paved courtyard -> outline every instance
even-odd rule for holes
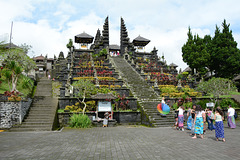
[[[204,137],[204,139],[192,139],[189,135],[189,131],[185,130],[184,132],[175,130],[170,127],[164,128],[150,128],[139,126],[117,126],[119,127],[107,128],[75,129],[64,129],[60,132],[0,132],[0,160],[10,159],[15,160],[20,159],[24,160],[29,159],[68,160],[80,159],[83,160],[107,160],[111,159],[116,160],[125,159],[129,160],[142,159],[150,160],[159,159],[223,159],[240,159],[240,125],[238,128],[234,129],[225,128],[226,143],[221,141],[217,142],[214,137],[215,132],[207,131],[207,133]]]

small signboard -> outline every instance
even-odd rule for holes
[[[212,107],[210,108],[214,107],[214,103],[212,102],[208,103],[206,103],[206,107],[210,107],[208,108]]]
[[[111,102],[107,101],[98,101],[98,112],[107,112],[105,111],[111,112],[112,111]]]

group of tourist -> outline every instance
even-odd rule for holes
[[[190,135],[193,135],[192,139],[196,139],[198,134],[203,140],[203,134],[205,134],[206,130],[206,121],[208,124],[208,129],[212,131],[213,130],[215,130],[215,136],[217,141],[218,141],[220,137],[224,143],[225,142],[224,131],[224,126],[223,122],[224,118],[224,114],[220,107],[215,108],[215,112],[214,114],[211,108],[208,108],[204,111],[200,105],[193,105],[192,108],[187,109],[187,129],[191,131]],[[180,106],[176,111],[175,116],[175,128],[179,130],[184,131],[184,115],[185,109],[184,111],[184,106]],[[230,106],[232,105],[229,105],[228,113],[227,114],[228,126],[233,129],[236,128],[235,119],[235,109]],[[215,126],[213,123],[214,119],[215,121]]]
[[[110,56],[113,57],[115,57],[120,55],[119,51],[115,52],[110,52]]]

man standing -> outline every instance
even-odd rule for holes
[[[235,119],[234,114],[235,116],[235,109],[230,106],[232,105],[229,105],[228,114],[228,126],[233,129],[236,128]]]

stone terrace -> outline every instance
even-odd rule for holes
[[[65,159],[80,160],[95,160],[124,159],[128,160],[143,159],[149,160],[168,159],[181,159],[188,160],[192,159],[196,160],[209,159],[213,160],[224,159],[239,159],[240,155],[239,151],[240,145],[240,125],[235,129],[224,128],[225,132],[226,142],[218,141],[220,142],[215,141],[215,132],[207,131],[207,135],[204,135],[204,139],[192,139],[189,135],[189,131],[178,131],[168,127],[152,128],[128,126],[111,127],[107,128],[75,129],[65,129],[61,132],[4,132],[0,133],[0,159],[6,160],[31,159],[42,159],[61,160]]]
[[[112,62],[116,68],[117,71],[119,71],[124,80],[128,85],[131,91],[136,98],[146,114],[149,119],[151,124],[156,127],[169,126],[173,125],[174,121],[174,117],[173,112],[172,112],[165,117],[161,117],[158,111],[157,110],[157,106],[161,101],[160,96],[155,92],[153,88],[150,87],[147,83],[131,66],[126,60],[121,57],[112,57]]]

